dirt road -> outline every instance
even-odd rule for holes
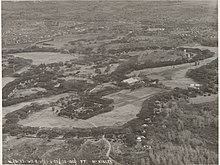
[[[102,140],[104,140],[108,145],[108,149],[106,153],[106,155],[112,163],[114,165],[121,165],[121,164],[117,162],[110,157],[111,147],[112,149],[111,143],[106,139],[104,135],[102,136]]]

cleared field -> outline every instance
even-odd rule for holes
[[[68,60],[74,59],[77,57],[75,56],[71,56],[73,55],[59,53],[47,52],[32,52],[30,53],[20,53],[12,54],[13,56],[22,58],[29,59],[33,60],[33,63],[31,64],[36,65],[45,64],[61,62],[70,61]]]
[[[139,112],[141,107],[136,106],[132,104],[126,104],[126,105],[116,108],[113,111],[106,113],[98,115],[87,120],[92,123],[93,123],[97,126],[106,126],[121,125],[132,119],[136,118],[136,114]]]
[[[24,120],[19,121],[19,124],[26,126],[37,127],[47,127],[54,128],[52,127],[65,128],[73,127],[84,128],[88,128],[98,126],[111,126],[115,124],[123,124],[132,119],[135,118],[140,109],[140,107],[132,105],[133,104],[127,104],[127,105],[120,107],[119,107],[108,113],[101,114],[86,120],[75,120],[67,118],[60,117],[51,110],[51,108],[46,109],[36,113],[32,115],[28,118]]]
[[[32,94],[36,93],[40,91],[46,91],[46,89],[42,88],[32,88],[30,89],[22,89],[17,91],[14,95],[14,97],[18,97],[16,98],[28,96]]]
[[[64,93],[62,94],[53,96],[45,98],[42,98],[26,102],[23,102],[15,105],[4,107],[2,107],[2,117],[4,118],[5,115],[9,113],[17,110],[27,105],[29,105],[34,102],[34,103],[45,104],[49,104],[50,102],[54,102],[63,97],[69,96],[69,93]]]
[[[16,79],[17,78],[11,77],[2,77],[2,88],[7,84],[12,81]],[[15,72],[16,73],[21,74],[21,73],[26,71],[31,67],[23,67],[23,68]]]
[[[141,88],[133,91],[127,90],[123,90],[119,92],[118,92],[105,96],[105,98],[113,99],[114,101],[114,103],[116,107],[119,106],[126,104],[126,103],[135,102],[139,100],[143,99],[152,95],[161,91],[162,91],[162,89],[150,87],[144,87],[146,88]]]
[[[20,70],[16,72],[16,73],[20,74],[24,72],[29,71],[27,70],[31,67],[25,67]]]
[[[46,143],[45,144],[45,139],[25,137],[19,138],[19,139],[15,137],[9,136],[7,136],[5,140],[4,140],[2,144],[4,155],[4,160],[6,160],[5,165],[8,163],[8,164],[12,164],[12,158],[16,159],[17,158],[26,160],[30,160],[28,156],[33,156],[30,154],[30,150],[27,151],[27,146],[30,148],[35,149],[35,153],[37,153],[42,159],[46,159],[48,155],[49,155],[54,151],[61,148],[64,144],[65,146],[64,140],[51,139],[51,141]]]
[[[37,42],[36,45],[41,47],[42,46],[46,47],[45,46],[44,44],[49,44],[48,48],[49,47],[54,47],[59,49],[62,48],[69,48],[74,47],[68,42],[75,41],[82,39],[86,40],[86,42],[90,40],[94,40],[98,37],[96,36],[109,35],[111,34],[109,33],[87,33],[86,35],[84,34],[76,34],[78,35],[71,34],[63,36],[56,37],[53,41]],[[100,44],[104,42],[102,41],[99,43],[96,39],[96,44],[93,45],[96,46],[98,44]],[[92,44],[88,44],[91,46],[92,46]]]
[[[207,49],[211,51],[212,52],[216,53],[217,55],[218,51],[218,47],[215,47],[203,46],[196,44],[194,46],[190,45],[185,45],[181,47],[190,48],[197,48],[203,50]]]
[[[110,112],[104,113],[93,117],[86,120],[75,120],[67,118],[56,116],[58,115],[54,113],[51,108],[46,109],[36,113],[32,115],[28,118],[24,120],[22,120],[18,123],[26,126],[39,127],[58,127],[63,128],[72,127],[87,128],[99,126],[106,126],[121,125],[132,119],[136,118],[136,114],[140,111],[142,103],[147,97],[149,97],[154,94],[161,91],[161,89],[155,88],[144,88],[134,91],[130,92],[130,90],[124,90],[120,92],[115,93],[108,96],[106,97],[113,98],[115,102],[115,108]]]
[[[2,77],[2,88],[7,84],[10,82],[11,82],[16,79],[13,77]]]
[[[178,59],[182,59],[182,57],[177,55],[177,52],[176,52],[172,50],[171,51],[169,50],[170,51],[160,50],[155,50],[149,53],[145,54],[143,54],[139,55],[138,62],[140,63],[151,60],[151,61],[155,62],[162,61],[174,61]]]
[[[88,121],[95,124],[97,126],[104,126],[121,125],[135,118],[136,118],[136,116],[139,112],[141,108],[143,101],[154,94],[162,91],[162,89],[156,88],[152,88],[148,87],[146,88],[142,88],[131,92],[130,90],[124,90],[120,92],[115,93],[108,96],[106,97],[114,99],[115,107],[113,111],[97,115],[87,120]]]
[[[85,128],[94,127],[90,123],[82,120],[75,120],[67,118],[56,116],[58,115],[54,113],[51,108],[50,108],[43,110],[32,115],[28,118],[24,120],[19,121],[19,124],[26,125],[24,126],[39,127],[49,127],[51,128],[56,127],[60,128],[69,127],[74,127]]]
[[[179,65],[175,65],[175,67],[171,66],[162,67],[154,68],[150,68],[137,71],[134,71],[130,74],[132,75],[136,74],[137,75],[141,73],[147,75],[149,78],[158,79],[165,85],[172,88],[178,87],[183,88],[187,88],[192,83],[196,83],[191,79],[186,77],[186,72],[190,69],[194,69],[201,66],[211,62],[212,61],[218,56],[217,52],[217,48],[215,47],[196,46],[192,47],[188,46],[184,46],[184,47],[197,48],[204,49],[208,49],[211,51],[215,53],[215,54],[213,57],[200,61],[200,65],[198,66],[196,66],[192,63],[193,64],[189,63]]]
[[[189,99],[190,103],[195,104],[199,104],[207,102],[211,102],[217,100],[218,99],[218,95],[217,94],[213,94],[210,96],[198,96],[194,98],[191,98]]]
[[[147,88],[141,88],[137,90],[135,90],[131,92],[130,91],[127,95],[136,97],[141,98],[146,97],[161,91],[161,89],[157,88],[149,87],[145,87]]]

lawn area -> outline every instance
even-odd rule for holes
[[[17,110],[27,105],[30,105],[32,103],[47,104],[51,102],[55,102],[60,99],[60,98],[65,97],[69,95],[68,93],[63,93],[63,94],[51,96],[51,97],[37,99],[35,100],[24,102],[17,104],[5,107],[2,108],[2,117],[4,118],[5,115],[9,113]]]
[[[55,63],[68,61],[72,59],[75,59],[76,57],[72,55],[59,53],[47,52],[31,52],[29,53],[19,53],[13,54],[13,56],[27,59],[30,59],[34,62],[31,64],[36,65],[44,64]]]
[[[89,123],[82,120],[75,120],[67,118],[56,116],[58,115],[54,113],[51,108],[49,108],[44,110],[43,110],[32,115],[28,118],[24,120],[20,120],[19,123],[20,124],[25,126],[38,127],[44,127],[55,128],[53,127],[64,128],[76,127],[81,128],[88,128],[93,126]]]
[[[198,96],[194,98],[190,98],[189,101],[190,103],[195,104],[199,104],[203,103],[216,101],[218,99],[218,95],[217,94],[213,94],[210,96]]]
[[[13,77],[2,77],[2,88],[7,84],[10,82],[14,81],[16,79]]]

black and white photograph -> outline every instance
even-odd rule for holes
[[[218,13],[218,0],[1,0],[1,6],[2,84],[2,109],[1,113],[2,129],[2,164],[7,165],[149,165],[218,165]]]

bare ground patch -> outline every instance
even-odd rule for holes
[[[209,96],[208,95],[206,96],[198,96],[194,98],[191,98],[189,99],[190,103],[195,104],[199,104],[207,102],[211,102],[217,100],[218,99],[218,95],[217,94],[213,94]]]
[[[19,53],[13,54],[13,56],[27,59],[31,59],[33,61],[33,65],[47,64],[50,63],[59,62],[63,62],[68,61],[72,59],[75,59],[76,57],[72,55],[59,53],[47,52],[31,52],[29,53]]]
[[[2,107],[2,117],[4,118],[5,115],[9,113],[17,110],[27,105],[29,105],[34,102],[34,103],[45,104],[49,104],[51,102],[55,102],[59,99],[63,97],[69,96],[69,93],[63,93],[63,94],[51,96],[46,98],[42,98],[30,101],[24,102],[18,104],[5,107]]]
[[[43,110],[32,115],[28,118],[24,120],[19,121],[19,124],[26,126],[37,127],[49,127],[51,128],[56,127],[60,128],[71,127],[86,128],[93,127],[90,123],[82,120],[76,120],[62,117],[56,116],[58,115],[54,113],[51,108],[50,108]]]

